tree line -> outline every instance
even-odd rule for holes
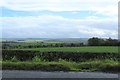
[[[88,40],[88,45],[91,46],[120,46],[120,41],[119,41],[116,39],[109,38],[107,39],[103,39],[95,37],[91,38]]]
[[[2,49],[7,49],[20,48],[36,48],[49,47],[77,47],[84,46],[84,44],[82,43],[53,43],[55,44],[50,43],[44,44],[46,43],[34,45],[26,45],[28,46],[20,45],[13,45],[5,43],[3,44],[2,45]]]

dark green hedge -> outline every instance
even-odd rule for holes
[[[20,50],[3,50],[2,53],[3,60],[10,60],[15,56],[18,60],[23,61],[28,61],[32,60],[32,58],[36,56],[40,56],[41,60],[52,61],[58,61],[60,59],[64,59],[68,61],[72,61],[79,62],[90,60],[99,59],[110,59],[119,60],[120,62],[120,54],[118,53],[98,53],[84,52],[55,52],[57,51],[50,52],[46,52],[34,51]]]

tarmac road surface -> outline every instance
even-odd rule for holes
[[[3,70],[2,73],[2,78],[118,78],[118,74],[109,73],[95,72],[49,72],[35,71],[23,71],[19,70],[21,71],[17,70],[12,70],[14,71],[8,70]]]

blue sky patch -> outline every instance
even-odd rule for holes
[[[91,16],[104,17],[104,18],[108,16],[106,16],[98,14],[97,15],[95,11],[46,11],[48,10],[40,11],[17,11],[8,9],[3,7],[2,10],[3,15],[0,17],[16,17],[31,16],[35,16],[48,15],[61,16],[65,18],[76,19],[81,19]]]

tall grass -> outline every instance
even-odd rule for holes
[[[25,62],[21,62],[17,61],[19,62],[4,61],[3,62],[3,70],[33,70],[48,71],[99,71],[114,72],[120,72],[120,63],[118,61],[108,60],[102,60],[90,61],[82,62],[76,63],[78,62],[73,62],[67,61],[60,59],[59,61],[55,62],[39,61],[35,62],[37,61],[32,62],[34,61]]]
[[[16,57],[13,57],[11,60],[7,61],[3,61],[3,70],[33,70],[48,71],[84,71],[82,72],[87,71],[98,71],[113,72],[120,72],[120,65],[119,61],[116,61],[112,59],[98,60],[99,59],[93,60],[91,60],[83,62],[78,62],[68,61],[61,59],[60,59],[57,61],[51,61],[53,62],[46,61],[42,61],[40,57],[39,56],[35,56],[32,60],[33,61],[29,61],[23,62],[19,61]]]

